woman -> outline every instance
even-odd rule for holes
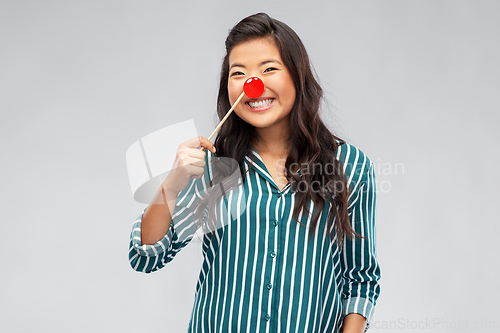
[[[243,18],[230,32],[226,40],[226,53],[222,66],[218,102],[218,115],[220,120],[242,92],[243,81],[256,75],[265,83],[265,91],[259,99],[251,99],[245,96],[221,128],[214,144],[202,137],[192,139],[179,146],[173,167],[152,202],[137,219],[131,235],[129,258],[134,270],[148,273],[162,268],[191,240],[199,224],[195,218],[204,206],[203,224],[214,221],[211,228],[205,229],[202,246],[204,259],[200,273],[188,332],[226,332],[232,330],[239,332],[363,332],[373,312],[380,290],[380,269],[376,258],[375,235],[375,182],[372,162],[360,150],[332,135],[319,117],[322,90],[312,74],[306,50],[296,33],[285,24],[262,13]],[[223,182],[229,163],[219,163],[221,172],[214,172],[215,160],[224,157],[236,161],[244,183],[224,189],[221,196],[208,198],[202,195]]]

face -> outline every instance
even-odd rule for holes
[[[268,129],[280,132],[289,129],[289,115],[295,100],[296,92],[292,78],[282,60],[278,49],[273,40],[268,38],[261,38],[239,44],[233,48],[229,55],[229,68],[228,90],[231,106],[243,91],[244,82],[249,78],[255,76],[260,78],[265,85],[265,89],[261,97],[254,99],[244,96],[234,111],[241,119],[259,129]]]

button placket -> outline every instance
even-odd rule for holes
[[[283,194],[279,190],[277,193],[276,211],[275,212],[277,215],[270,221],[272,238],[276,234],[274,233],[279,232],[277,228],[279,222],[281,210],[280,207],[285,204],[281,198]],[[268,253],[269,257],[273,259],[272,267],[278,263],[274,259],[277,258],[278,244],[274,244],[274,238],[270,243],[269,252]],[[264,286],[269,292],[268,296],[271,297],[271,294],[275,293],[272,291],[273,287],[272,281],[276,278],[279,273],[279,268],[277,268],[273,277],[268,280],[269,282]],[[263,317],[264,320],[269,321],[271,317],[269,313]],[[277,240],[279,242],[280,237],[278,237]]]

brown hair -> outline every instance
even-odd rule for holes
[[[296,192],[296,201],[293,213],[294,220],[299,221],[299,212],[304,211],[309,213],[308,206],[311,198],[316,209],[312,219],[309,236],[312,237],[322,210],[327,200],[331,203],[327,219],[328,235],[333,239],[336,231],[339,247],[341,247],[344,236],[351,238],[356,234],[349,223],[348,210],[348,185],[343,173],[343,168],[335,156],[338,146],[345,142],[332,134],[320,118],[319,112],[323,91],[313,74],[306,50],[298,35],[287,25],[262,12],[245,18],[233,27],[225,41],[226,51],[222,64],[217,105],[217,113],[220,121],[231,107],[228,94],[229,58],[231,50],[240,43],[260,38],[271,38],[279,50],[281,57],[293,80],[296,91],[296,99],[290,114],[291,137],[289,154],[285,163],[288,179]],[[241,119],[236,114],[229,117],[219,131],[214,144],[217,151],[216,156],[230,158],[236,161],[244,181],[243,161],[251,144],[256,138],[255,128]],[[211,185],[217,184],[224,178],[231,174],[236,162],[232,167],[226,162],[219,160],[217,170],[222,171],[213,177]],[[295,165],[301,166],[307,170],[315,170],[301,175],[290,167]],[[305,191],[296,188],[300,183],[308,185]],[[324,184],[315,189],[310,184]],[[322,166],[318,172],[313,168],[318,165]]]

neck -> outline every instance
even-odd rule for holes
[[[287,156],[289,151],[290,139],[290,134],[289,127],[280,128],[282,129],[270,128],[256,128],[257,138],[253,144],[260,154],[270,154],[278,156]]]

